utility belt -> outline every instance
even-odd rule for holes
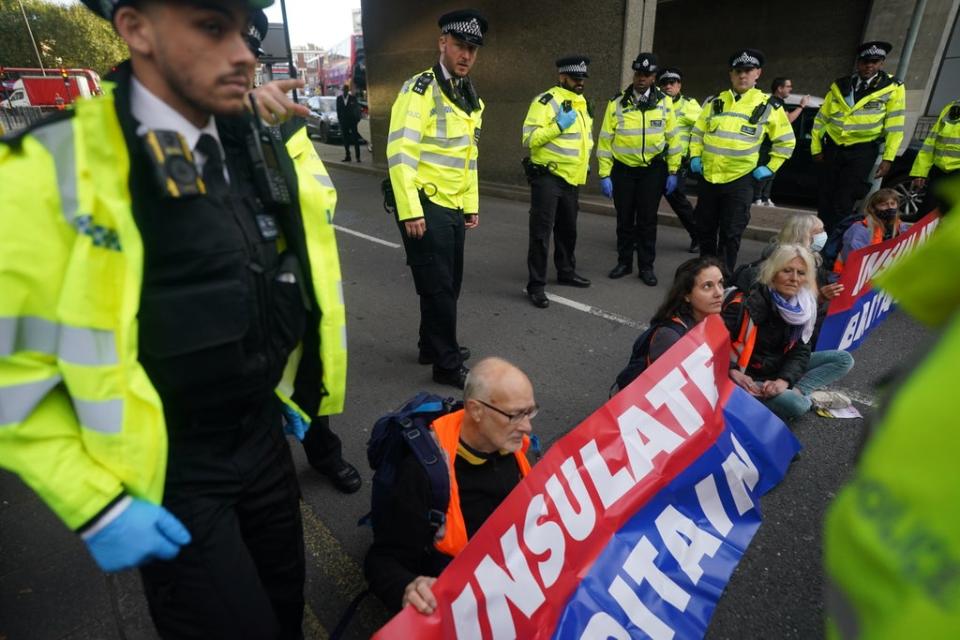
[[[842,145],[836,142],[828,132],[823,135],[822,147],[832,147],[839,150],[860,151],[865,151],[871,148],[871,147],[878,150],[882,141],[880,136],[872,140],[846,145]]]
[[[214,409],[199,409],[174,403],[164,403],[164,412],[168,433],[172,436],[237,431],[251,428],[264,421],[272,414],[278,414],[282,412],[281,402],[272,390],[259,392],[238,402],[233,402],[228,405]]]
[[[659,169],[661,165],[666,165],[665,156],[667,151],[665,150],[656,156],[645,166],[634,166],[628,165],[615,158],[613,160],[613,168],[623,173],[632,174],[642,174],[647,172],[652,169]]]
[[[534,163],[531,158],[528,156],[521,159],[521,163],[528,183],[532,184],[537,179],[541,177],[554,175],[551,170],[555,170],[558,165],[554,162],[550,162],[546,165]]]

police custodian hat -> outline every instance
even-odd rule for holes
[[[129,0],[81,0],[83,4],[99,16],[109,20],[117,8],[125,4],[129,4]],[[246,6],[251,10],[267,8],[273,4],[275,0],[245,0]]]
[[[657,79],[659,84],[662,84],[673,81],[682,81],[682,74],[680,70],[674,67],[664,67],[658,74]]]
[[[471,9],[466,9],[446,13],[437,20],[442,34],[449,34],[464,42],[479,46],[483,46],[483,38],[488,28],[488,22],[478,11]]]
[[[639,54],[632,64],[632,69],[637,72],[646,74],[655,73],[659,70],[657,59],[653,53],[648,53],[644,52]]]
[[[584,78],[589,77],[588,70],[588,66],[590,63],[590,58],[582,55],[571,55],[560,58],[555,61],[558,73],[565,74],[575,77],[580,77]]]
[[[745,68],[750,69],[763,67],[764,61],[764,55],[761,51],[756,49],[747,48],[738,50],[729,56],[728,62],[731,69]]]
[[[861,44],[858,48],[857,59],[885,59],[894,46],[891,43],[882,41],[870,41]]]

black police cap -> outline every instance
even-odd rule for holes
[[[735,52],[729,57],[728,62],[731,69],[742,68],[759,68],[763,67],[765,59],[764,55],[761,51],[756,49],[747,48],[741,49]]]
[[[892,51],[893,47],[891,43],[883,41],[870,41],[861,44],[858,48],[858,59],[885,59],[888,54]]]
[[[483,46],[483,38],[488,28],[488,22],[478,11],[471,9],[466,9],[446,13],[437,20],[442,34],[449,34],[467,43],[479,46]]]
[[[253,54],[259,58],[265,54],[261,45],[267,34],[269,27],[267,16],[262,10],[257,9],[251,12],[250,17],[250,23],[246,35],[248,46]]]
[[[126,4],[130,4],[132,0],[81,0],[82,3],[99,16],[108,20],[112,19],[113,14],[117,8]],[[275,0],[245,0],[245,4],[249,9],[254,10],[267,8],[273,4]]]
[[[582,55],[571,55],[559,58],[555,62],[558,73],[566,74],[575,77],[589,77],[588,72],[588,66],[590,63],[590,58]]]
[[[678,68],[672,67],[665,67],[660,70],[657,76],[658,83],[662,84],[673,81],[682,81],[682,73]]]
[[[659,69],[656,56],[652,53],[644,53],[639,54],[632,64],[633,70],[643,74],[657,73]]]

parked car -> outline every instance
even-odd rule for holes
[[[307,123],[308,135],[319,137],[323,143],[341,141],[341,131],[336,110],[336,96],[312,96],[307,99],[307,105],[313,112]]]

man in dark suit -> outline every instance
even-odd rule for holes
[[[337,97],[336,107],[338,120],[340,124],[343,143],[346,154],[343,162],[351,162],[350,148],[351,144],[355,147],[356,161],[361,163],[360,152],[360,137],[357,129],[357,125],[361,118],[361,112],[357,97],[350,93],[350,84],[344,84],[342,88],[342,94]]]

